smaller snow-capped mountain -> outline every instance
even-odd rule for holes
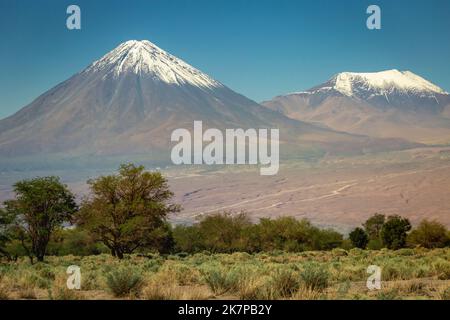
[[[409,71],[400,71],[395,69],[385,71],[370,73],[363,73],[345,72],[337,74],[324,84],[320,85],[309,90],[305,93],[310,94],[326,95],[331,94],[342,95],[354,99],[364,101],[376,106],[388,108],[393,107],[405,107],[409,109],[420,110],[427,108],[425,111],[441,111],[439,107],[441,102],[448,103],[448,93],[434,84],[423,78]]]
[[[362,73],[344,72],[336,75],[323,85],[313,88],[309,92],[313,93],[321,91],[334,90],[344,95],[351,97],[356,97],[366,99],[375,96],[384,96],[396,93],[419,95],[425,97],[434,96],[437,94],[448,94],[447,92],[423,78],[409,71],[400,71],[395,69],[385,71],[370,73]],[[370,96],[367,95],[369,92]]]
[[[450,95],[444,90],[427,80],[409,71],[399,71],[394,69],[380,72],[368,73],[343,72],[336,75],[323,84],[314,87],[304,92],[298,92],[276,97],[270,101],[263,102],[264,105],[295,119],[322,124],[334,129],[347,132],[387,138],[392,137],[403,138],[423,143],[450,143]]]

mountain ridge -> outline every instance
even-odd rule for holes
[[[170,162],[171,131],[178,128],[192,128],[193,120],[202,120],[205,128],[281,128],[280,136],[282,152],[300,154],[311,151],[315,153],[352,152],[356,153],[407,148],[416,145],[400,139],[375,139],[341,132],[293,119],[265,107],[228,88],[204,73],[147,41],[132,40],[121,44],[67,80],[52,88],[13,115],[0,121],[0,154],[2,158],[7,158],[60,154],[72,157],[124,156],[129,159],[139,155]]]
[[[375,73],[357,73],[345,72],[337,74],[324,83],[302,92],[295,92],[275,97],[271,100],[262,102],[262,104],[291,118],[325,126],[334,130],[383,138],[400,138],[422,143],[433,144],[450,143],[450,95],[444,90],[410,71],[399,71],[394,69]]]

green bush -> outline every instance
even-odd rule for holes
[[[107,285],[110,290],[114,296],[119,297],[123,297],[127,295],[134,294],[138,294],[141,288],[143,283],[142,279],[140,275],[129,268],[120,268],[114,271],[113,271],[107,275],[106,280]]]
[[[203,270],[202,274],[204,280],[208,286],[213,292],[213,293],[218,295],[222,294],[226,292],[232,288],[234,283],[230,279],[227,272],[218,268],[212,268],[207,270]]]
[[[301,277],[305,287],[311,290],[316,290],[320,291],[326,289],[328,286],[330,275],[328,271],[324,269],[319,265],[315,264],[308,264],[301,273]]]
[[[271,285],[276,295],[281,296],[279,297],[285,298],[290,297],[298,291],[300,287],[300,280],[299,275],[290,270],[283,269],[279,269],[273,274],[272,278]]]
[[[372,250],[381,250],[383,247],[382,241],[379,239],[370,239],[367,245],[367,249]]]

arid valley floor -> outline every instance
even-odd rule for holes
[[[218,171],[204,172],[198,171],[172,178],[171,183],[177,196],[177,201],[183,205],[183,211],[172,218],[176,221],[188,221],[195,217],[215,212],[219,210],[239,211],[243,210],[249,213],[252,218],[281,216],[286,215],[309,219],[316,224],[344,230],[361,223],[374,213],[397,214],[407,217],[414,223],[418,223],[422,218],[435,219],[450,226],[450,149],[436,148],[429,148],[359,157],[324,159],[317,163],[293,163],[282,166],[278,175],[264,177],[259,175],[257,170],[234,172]]]
[[[179,167],[164,169],[163,173],[169,178],[170,185],[175,194],[174,201],[182,205],[183,210],[170,218],[172,222],[179,223],[191,223],[202,216],[219,211],[247,212],[254,221],[261,217],[274,217],[286,215],[309,219],[315,224],[325,227],[332,227],[344,232],[361,223],[374,213],[399,214],[409,218],[414,225],[424,218],[435,219],[450,227],[450,148],[426,148],[353,157],[327,157],[315,162],[282,162],[279,173],[273,176],[260,176],[258,168],[245,166],[223,167],[208,166],[194,167]],[[10,187],[14,182],[25,177],[52,174],[61,175],[63,179],[80,198],[87,192],[86,179],[110,172],[94,171],[81,174],[63,172],[3,173],[0,180],[0,201],[12,196]]]

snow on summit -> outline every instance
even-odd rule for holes
[[[329,89],[333,89],[347,96],[353,96],[362,91],[371,92],[375,95],[384,95],[396,92],[408,94],[430,95],[437,94],[448,94],[437,86],[421,77],[409,71],[400,71],[395,69],[385,71],[369,73],[364,73],[344,72],[336,75],[328,81],[326,85],[319,88],[312,89],[311,91]]]
[[[152,76],[154,80],[158,80],[166,83],[179,85],[188,84],[200,87],[221,87],[222,84],[178,58],[170,54],[149,41],[145,40],[139,41],[135,40],[131,40],[121,44],[101,58],[90,65],[83,73],[100,72],[105,72],[104,78],[111,76],[117,78],[122,74],[131,72],[140,75]]]

